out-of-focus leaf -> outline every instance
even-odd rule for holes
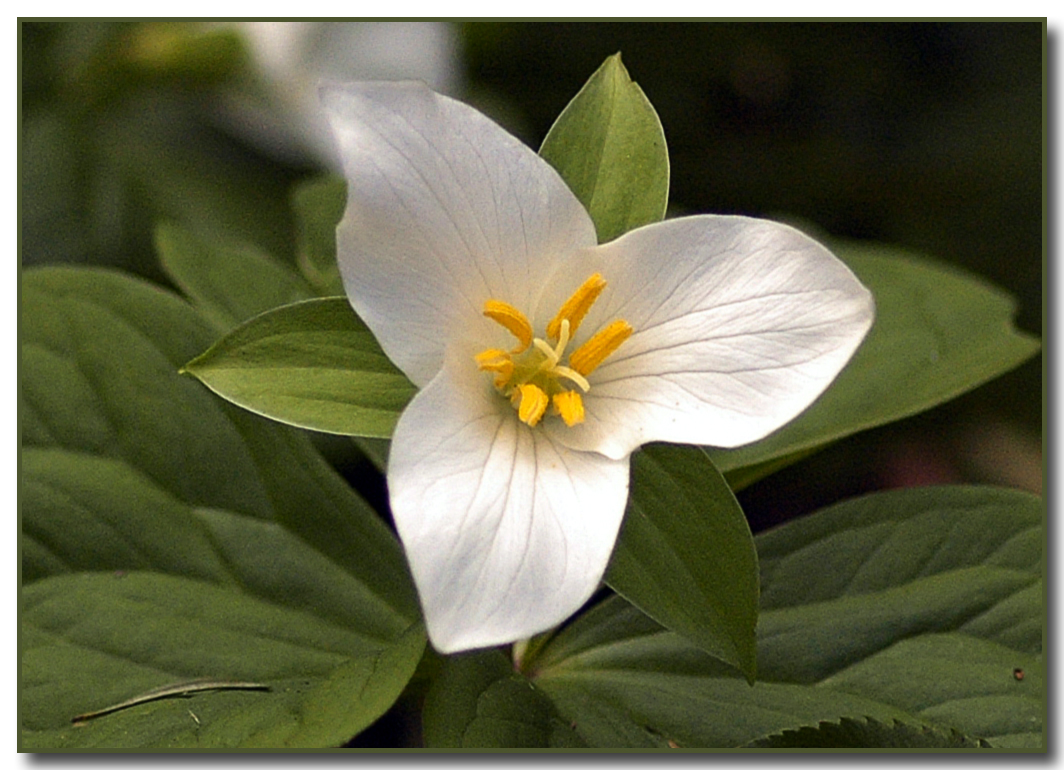
[[[225,331],[264,311],[312,297],[313,291],[293,270],[251,245],[233,246],[212,244],[174,223],[163,223],[156,228],[155,243],[164,270],[170,278],[204,315]]]
[[[346,204],[346,182],[342,177],[328,176],[309,181],[298,186],[293,193],[291,200],[296,219],[297,237],[297,263],[304,277],[321,296],[343,295],[344,291],[336,257],[336,228],[343,216]]]

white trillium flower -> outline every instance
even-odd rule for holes
[[[645,226],[599,246],[592,220],[557,173],[540,157],[479,112],[414,82],[326,86],[321,95],[331,118],[348,182],[347,210],[338,230],[338,259],[349,300],[393,361],[420,390],[401,415],[392,440],[387,477],[393,516],[416,582],[432,642],[443,653],[507,643],[547,630],[575,612],[599,586],[620,528],[627,500],[630,454],[645,442],[661,441],[733,447],[758,440],[794,418],[822,393],[850,358],[873,322],[871,293],[824,247],[791,227],[763,220],[731,216],[693,216]]]

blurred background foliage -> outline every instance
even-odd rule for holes
[[[536,148],[563,107],[608,55],[617,52],[658,111],[668,140],[672,166],[671,213],[740,213],[786,219],[831,236],[875,239],[929,255],[981,275],[1018,297],[1020,328],[1042,334],[1044,25],[1037,22],[962,23],[295,23],[25,22],[20,25],[21,66],[20,209],[22,266],[69,262],[114,266],[166,284],[153,248],[153,228],[170,220],[217,241],[252,244],[284,260],[294,260],[296,236],[290,198],[296,185],[337,167],[315,106],[315,84],[321,80],[420,77],[437,89],[473,103]],[[933,412],[850,439],[746,490],[740,495],[755,531],[853,493],[894,486],[973,481],[1042,490],[1042,365],[1040,357],[1004,377]],[[351,462],[334,442],[329,455],[340,465]]]

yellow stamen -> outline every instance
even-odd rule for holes
[[[499,361],[505,360],[509,360],[509,354],[504,350],[491,348],[493,349],[487,349],[476,355],[475,359],[479,367],[483,370],[493,370],[492,365]]]
[[[491,299],[484,306],[484,314],[511,332],[518,341],[518,347],[511,351],[491,347],[474,356],[479,370],[494,373],[494,385],[502,396],[508,398],[522,422],[533,428],[541,421],[548,409],[571,427],[586,421],[582,394],[592,389],[587,377],[633,333],[633,328],[623,320],[616,320],[593,335],[567,358],[567,349],[575,331],[606,286],[605,280],[597,273],[586,280],[568,300],[547,327],[544,338],[536,338],[528,318],[511,304]]]
[[[506,386],[512,377],[515,367],[509,353],[498,349],[488,349],[474,357],[481,371],[488,371],[496,373],[494,381],[495,387],[500,389]]]
[[[622,320],[616,320],[599,331],[572,353],[569,359],[569,365],[571,369],[586,377],[623,343],[633,332],[633,328],[626,322]]]
[[[548,405],[548,398],[545,392],[534,384],[523,384],[519,386],[520,396],[520,404],[518,410],[519,419],[531,427],[536,425],[544,414]]]
[[[495,321],[512,333],[519,341],[520,345],[511,352],[515,354],[525,351],[532,343],[533,337],[533,330],[526,316],[517,309],[507,303],[495,300],[488,300],[485,304],[483,314]]]
[[[576,391],[564,391],[558,393],[553,396],[553,405],[568,427],[571,427],[584,421],[584,411],[581,394]]]
[[[569,324],[569,335],[575,334],[581,322],[606,286],[606,282],[601,274],[595,273],[584,282],[563,305],[555,317],[547,326],[547,336],[553,340],[558,340],[563,321],[568,320]]]

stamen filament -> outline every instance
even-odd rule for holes
[[[557,366],[552,370],[555,375],[568,379],[578,386],[585,392],[590,391],[590,385],[584,377],[569,367],[561,366]]]

